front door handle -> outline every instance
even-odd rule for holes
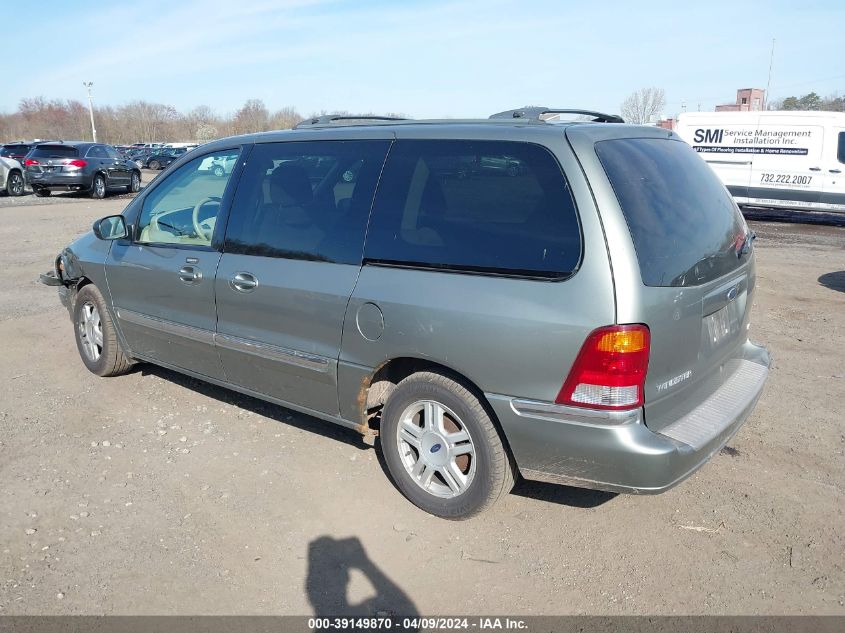
[[[841,170],[839,169],[830,169],[829,172],[832,173],[837,174],[841,173]]]
[[[201,271],[193,266],[184,266],[179,269],[179,279],[186,284],[192,285],[200,282],[202,278],[202,274]]]
[[[821,171],[821,168],[819,167],[812,167],[808,170],[816,172]]]
[[[249,292],[254,290],[258,286],[258,282],[255,276],[247,272],[238,272],[230,279],[230,284],[233,289],[240,292]]]

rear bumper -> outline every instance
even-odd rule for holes
[[[30,186],[46,188],[46,189],[75,190],[87,189],[91,187],[92,178],[79,174],[66,174],[56,173],[40,174],[27,171],[26,180]]]
[[[731,376],[711,396],[688,414],[657,432],[651,430],[644,424],[642,410],[609,413],[521,400],[495,394],[486,394],[497,414],[521,472],[525,478],[588,488],[643,494],[656,494],[669,489],[691,475],[727,443],[739,429],[756,405],[768,375],[770,361],[767,349],[748,343],[744,350],[744,358],[731,361],[725,365]]]

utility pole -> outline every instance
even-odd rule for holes
[[[774,52],[775,44],[775,38],[773,38],[770,59],[770,64],[767,83],[766,92],[764,98],[763,110],[767,109],[769,98],[769,93],[771,81],[773,61]]]
[[[91,124],[93,141],[96,143],[97,139],[95,126],[94,119],[92,98],[91,89],[94,83],[89,81],[90,82],[83,82],[83,85],[87,88],[88,96],[89,112]]]

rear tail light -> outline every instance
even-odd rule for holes
[[[36,165],[40,164],[39,163],[37,160],[31,159],[26,159],[25,162],[25,166]]]
[[[64,163],[66,166],[70,166],[78,168],[84,168],[87,164],[86,160],[76,159],[72,159],[74,160],[69,160]]]
[[[644,385],[648,367],[650,344],[650,332],[646,326],[637,324],[604,327],[593,331],[583,345],[569,374],[556,399],[558,404],[609,410],[641,407],[644,402]]]

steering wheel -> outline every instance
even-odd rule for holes
[[[216,196],[204,198],[197,203],[192,212],[192,220],[194,228],[198,236],[210,241],[213,234],[216,221],[216,216],[199,221],[199,212],[202,206],[210,202],[221,203],[221,198]]]

